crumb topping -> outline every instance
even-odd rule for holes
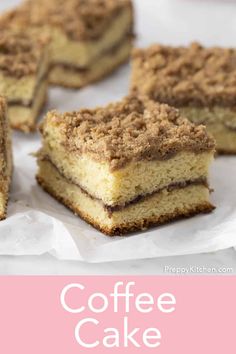
[[[96,39],[104,32],[113,19],[116,14],[126,7],[131,8],[132,6],[131,0],[65,0],[28,0],[14,10],[10,11],[3,16],[0,21],[0,26],[8,25],[9,24],[23,26],[48,26],[46,25],[56,26],[62,28],[70,38],[77,40]]]
[[[23,76],[33,74],[37,72],[40,61],[44,52],[45,45],[47,44],[48,39],[45,35],[37,36],[32,34],[20,32],[7,29],[9,30],[2,30],[0,38],[0,70],[7,75],[12,76],[19,78]]]
[[[200,106],[211,105],[236,105],[236,50],[216,47],[206,48],[197,43],[193,43],[188,47],[174,47],[158,45],[154,45],[146,49],[135,49],[133,53],[133,63],[132,86],[133,90],[147,95],[156,100],[177,106],[192,105]]]
[[[93,110],[85,109],[76,112],[60,114],[55,111],[48,113],[42,126],[42,132],[45,136],[50,126],[59,129],[62,142],[69,151],[80,154],[85,153],[91,155],[92,158],[98,161],[105,161],[109,163],[112,170],[121,168],[130,161],[147,160],[166,159],[183,150],[188,150],[196,152],[200,152],[214,149],[215,143],[213,139],[208,135],[204,126],[196,126],[191,123],[180,115],[179,111],[165,104],[157,103],[146,98],[138,98],[134,96],[128,96],[118,103],[111,104],[104,108],[98,108]]]

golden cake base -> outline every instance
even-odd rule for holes
[[[36,179],[43,189],[86,221],[102,232],[110,236],[121,235],[137,230],[144,230],[151,226],[158,225],[180,218],[189,217],[196,214],[211,212],[214,208],[209,201],[209,189],[204,185],[200,184],[171,190],[165,189],[146,198],[136,203],[131,204],[119,210],[110,212],[100,200],[92,198],[86,193],[80,189],[77,185],[73,184],[66,180],[50,162],[41,160],[39,163],[39,171]]]
[[[9,116],[10,124],[13,129],[19,130],[25,133],[34,132],[37,127],[37,120],[40,114],[43,110],[46,104],[47,100],[47,92],[48,84],[45,80],[40,86],[37,95],[34,100],[33,107],[28,107],[20,105],[9,105],[8,112]]]
[[[193,107],[184,107],[180,108],[181,113],[187,117],[191,121],[196,124],[201,124],[206,125],[208,132],[213,135],[216,141],[216,146],[218,154],[236,154],[236,111],[230,108],[217,106],[209,108],[205,107]]]

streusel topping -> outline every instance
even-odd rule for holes
[[[132,6],[131,0],[49,0],[27,0],[20,6],[18,8],[7,13],[0,19],[0,27],[8,24],[23,26],[48,26],[46,25],[56,26],[62,28],[70,38],[77,40],[96,39],[105,31],[112,21],[115,15],[124,8]]]
[[[98,161],[104,161],[109,162],[111,169],[117,169],[122,167],[130,161],[145,160],[166,159],[183,150],[187,150],[196,152],[200,152],[214,149],[215,143],[213,139],[208,135],[204,126],[196,126],[192,124],[185,118],[181,117],[179,111],[165,104],[160,104],[145,98],[140,99],[133,96],[128,96],[118,103],[111,104],[104,108],[99,108],[92,110],[84,109],[78,112],[60,114],[55,111],[49,113],[44,121],[42,128],[42,133],[47,135],[47,131],[50,126],[60,130],[62,142],[69,151],[81,154],[86,153]]]
[[[216,47],[206,48],[197,43],[193,43],[188,47],[174,47],[158,45],[154,45],[146,49],[135,49],[133,53],[132,89],[148,96],[156,100],[180,107],[186,105],[235,105],[236,103],[236,50]]]
[[[27,75],[33,74],[37,72],[40,61],[44,52],[45,45],[47,45],[48,41],[48,37],[44,35],[40,36],[37,36],[23,32],[17,32],[13,30],[1,30],[0,43],[0,71],[7,75],[13,76],[17,78]]]

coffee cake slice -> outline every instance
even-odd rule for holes
[[[44,35],[39,35],[35,33],[23,32],[8,30],[1,30],[0,43],[0,94],[8,98],[8,111],[11,127],[26,132],[35,130],[36,126],[36,121],[40,112],[44,106],[47,97],[48,79],[48,37]]]
[[[0,220],[6,219],[7,205],[10,185],[12,172],[12,158],[11,141],[11,137],[9,124],[7,114],[7,107],[6,100],[0,96]]]
[[[174,47],[159,45],[154,45],[146,49],[137,49],[133,51],[132,68],[132,80],[131,87],[132,91],[142,94],[146,94],[152,99],[172,105],[176,107],[187,117],[194,123],[206,125],[208,131],[212,133],[217,143],[217,149],[219,153],[236,154],[236,49],[216,48],[205,48],[196,42],[187,47]]]
[[[159,224],[181,217],[187,217],[198,213],[211,211],[213,207],[209,201],[208,172],[209,165],[213,159],[215,144],[213,139],[207,133],[203,126],[197,127],[181,116],[177,110],[166,105],[157,103],[146,99],[129,96],[121,102],[92,110],[84,109],[77,112],[61,114],[55,111],[48,113],[41,127],[43,146],[38,155],[38,161],[39,169],[37,175],[38,182],[46,191],[71,209],[85,220],[101,231],[109,235],[120,235],[131,231],[144,229],[152,225]]]
[[[75,88],[79,88],[98,80],[107,75],[127,60],[130,56],[133,38],[133,9],[131,0],[66,0],[30,0],[25,2],[16,9],[5,14],[0,21],[0,27],[8,26],[38,28],[45,28],[50,32],[51,38],[51,44],[50,48],[51,56],[51,60],[50,83],[67,87]]]

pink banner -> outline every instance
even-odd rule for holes
[[[131,354],[135,353],[188,354],[210,353],[219,354],[236,354],[235,331],[236,305],[236,277],[230,277],[4,277],[0,281],[0,352],[4,354],[63,354],[86,353],[100,354],[113,353]]]

